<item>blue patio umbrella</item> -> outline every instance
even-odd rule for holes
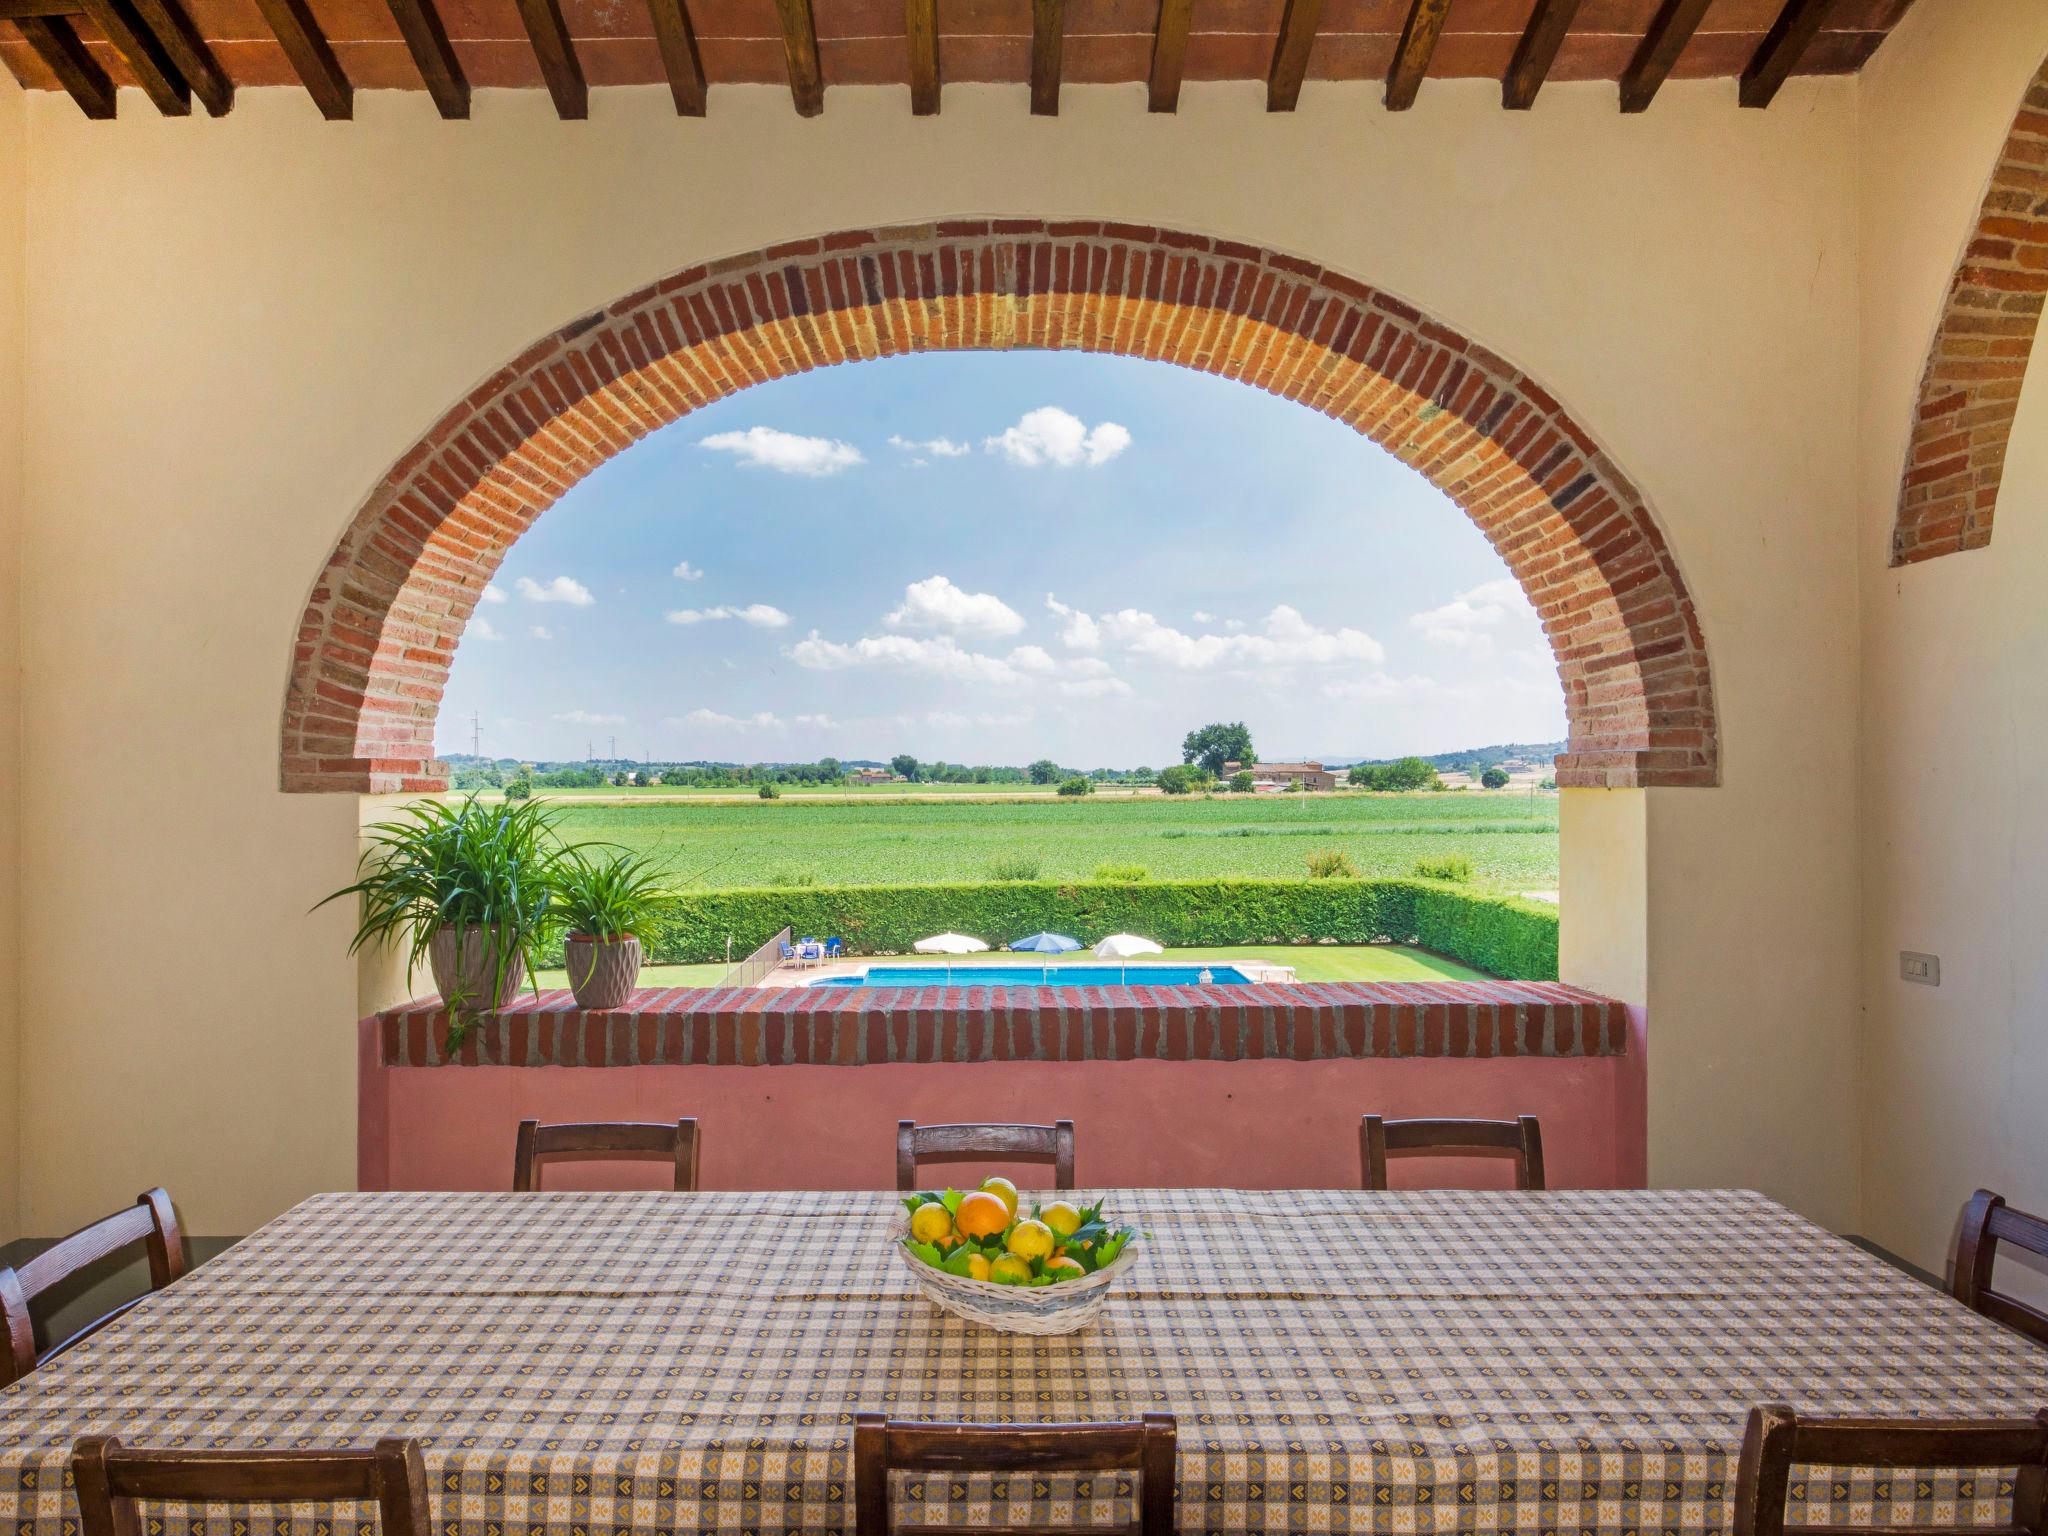
[[[1008,944],[1009,950],[1053,954],[1075,952],[1083,947],[1078,941],[1068,936],[1049,932],[1040,932]]]

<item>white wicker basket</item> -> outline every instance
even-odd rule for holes
[[[1078,1279],[1037,1287],[1004,1285],[952,1275],[923,1262],[898,1241],[894,1248],[920,1290],[937,1306],[968,1321],[1004,1332],[1043,1336],[1063,1335],[1081,1330],[1096,1318],[1118,1281],[1138,1258],[1139,1240],[1134,1236],[1108,1266]]]

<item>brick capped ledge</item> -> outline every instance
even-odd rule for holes
[[[377,1015],[384,1066],[757,1066],[1004,1061],[1391,1058],[1583,1057],[1624,1055],[1628,1031],[1626,1005],[1578,988],[1548,982],[1494,981],[1465,983],[1311,984],[1222,988],[977,989],[970,1005],[962,988],[642,989],[620,1010],[584,1012],[566,990],[546,992],[476,1021],[451,1064],[441,1049],[447,1021],[438,1003],[419,1002]]]

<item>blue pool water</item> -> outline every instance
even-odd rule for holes
[[[870,966],[863,975],[825,978],[812,985],[869,988],[954,986],[969,987],[1048,986],[1062,988],[1128,985],[1179,986],[1208,985],[1233,986],[1250,984],[1242,973],[1229,965],[1208,966],[1135,964],[1128,967],[1113,965],[1019,965],[931,966]],[[1205,968],[1211,979],[1204,984],[1200,978]]]

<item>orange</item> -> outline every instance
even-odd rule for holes
[[[1077,1260],[1064,1256],[1058,1256],[1049,1261],[1046,1266],[1046,1273],[1056,1281],[1084,1277],[1087,1272]]]
[[[1007,1179],[999,1176],[993,1176],[984,1180],[979,1189],[997,1196],[1003,1201],[1011,1218],[1015,1217],[1019,1203],[1019,1193],[1013,1183]]]
[[[993,1193],[978,1191],[965,1196],[955,1214],[955,1223],[960,1233],[971,1238],[982,1238],[997,1235],[1010,1225],[1011,1212],[1000,1197]]]
[[[920,1206],[910,1216],[910,1235],[917,1242],[940,1245],[951,1242],[955,1236],[953,1220],[942,1203],[932,1202]]]

